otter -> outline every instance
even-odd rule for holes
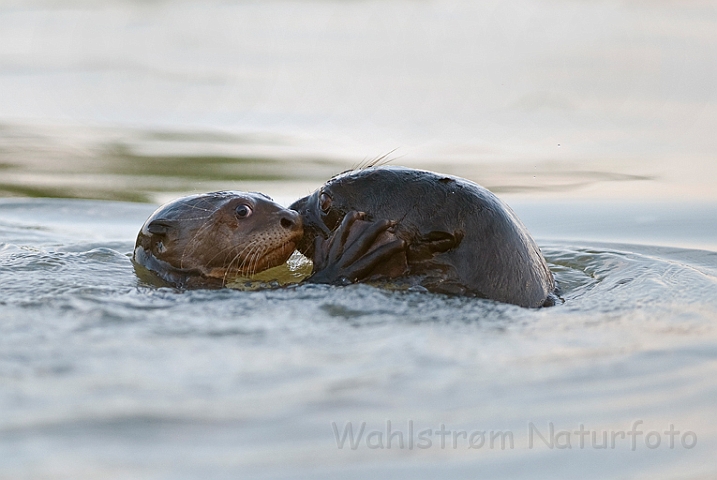
[[[525,227],[510,208],[488,190],[470,181],[458,177],[402,167],[384,166],[346,172],[331,179],[310,195],[298,200],[289,207],[301,214],[304,233],[297,245],[299,251],[314,261],[314,271],[309,281],[324,283],[348,283],[358,281],[400,280],[410,285],[421,286],[432,292],[474,296],[527,307],[551,306],[557,301],[555,281],[540,250]],[[361,270],[352,262],[337,263],[337,245],[359,240],[368,231],[372,238],[363,239],[369,244],[369,251],[392,251],[393,255],[381,257],[380,261],[363,262]],[[378,234],[370,229],[379,224],[385,228]]]
[[[285,263],[293,252],[303,233],[302,220],[297,212],[284,208],[263,194],[232,191],[224,191],[195,195],[178,199],[162,206],[153,213],[141,228],[136,241],[133,258],[137,272],[141,278],[148,278],[147,271],[151,273],[149,281],[178,287],[221,287],[236,277],[247,277],[264,270]]]

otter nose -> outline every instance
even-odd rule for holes
[[[300,215],[296,212],[291,210],[286,211],[281,213],[280,224],[285,228],[289,230],[296,230],[302,227],[302,223]]]

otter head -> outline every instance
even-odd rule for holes
[[[379,195],[385,197],[389,193],[370,180],[366,181],[367,174],[376,168],[362,171],[351,171],[335,176],[311,194],[294,202],[289,208],[297,211],[301,214],[304,225],[304,236],[297,247],[301,253],[311,258],[313,254],[314,240],[317,236],[328,238],[339,225],[348,212],[354,210],[368,213],[371,218],[379,211],[382,203]],[[373,184],[376,188],[367,189],[367,184]],[[382,184],[382,178],[375,179]]]
[[[345,172],[334,177],[310,195],[296,201],[289,207],[301,214],[304,227],[304,235],[296,248],[309,258],[313,258],[314,241],[317,236],[328,238],[349,211],[363,212],[368,220],[389,220],[398,222],[394,230],[397,236],[405,240],[410,247],[412,257],[427,257],[455,248],[461,241],[463,234],[459,227],[460,220],[446,214],[446,201],[451,198],[452,178],[403,167],[383,166]]]
[[[223,286],[227,281],[237,277],[248,276],[286,262],[303,234],[302,221],[298,213],[282,207],[263,194],[229,191],[224,191],[184,197],[164,205],[151,215],[138,234],[133,257],[134,262],[169,284],[176,286]]]

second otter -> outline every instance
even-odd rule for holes
[[[320,264],[325,254],[322,244],[332,238],[338,229],[346,229],[346,219],[352,221],[356,211],[365,212],[367,219],[375,221],[396,220],[392,235],[405,242],[405,250],[366,275],[368,279],[400,278],[411,284],[419,285],[435,292],[477,296],[527,307],[538,307],[555,304],[555,281],[539,249],[524,226],[510,208],[489,191],[470,181],[457,177],[401,167],[373,167],[367,169],[347,172],[331,179],[312,194],[299,200],[289,207],[302,213],[305,233],[297,249]],[[350,281],[360,280],[347,271],[344,276]],[[322,276],[321,269],[313,275]],[[341,277],[339,268],[335,275]]]

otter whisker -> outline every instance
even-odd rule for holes
[[[253,256],[261,247],[261,242],[257,240],[257,241],[252,242],[251,247],[247,253],[244,256],[243,260],[240,265],[236,268],[242,273],[240,274],[250,276],[251,274],[251,265]]]
[[[237,247],[233,245],[229,245],[228,247],[223,248],[216,252],[213,256],[206,260],[206,264],[211,264],[212,261],[219,256],[227,252],[229,252],[235,249]],[[225,258],[226,258],[230,255],[226,255]]]
[[[254,254],[260,247],[259,242],[257,242],[252,244],[251,249],[246,253],[242,262],[238,267],[240,270],[242,275],[250,276],[250,272],[251,260]]]
[[[398,150],[398,147],[397,147],[387,153],[376,158],[366,166],[363,168],[369,168],[381,166],[385,165],[395,160],[396,159],[389,158],[391,154],[392,154]],[[402,156],[397,158],[402,158]]]
[[[363,170],[369,168],[382,166],[394,161],[399,158],[403,158],[405,155],[400,156],[396,158],[389,158],[392,154],[398,150],[398,147],[384,154],[377,157],[372,158],[366,158],[357,165],[352,168],[349,172],[355,172]]]
[[[238,275],[241,273],[249,254],[256,248],[259,242],[258,240],[253,240],[247,245],[246,245],[234,255],[231,262],[226,266],[227,270],[227,275],[231,270],[232,266],[236,260],[236,274]],[[247,255],[243,255],[248,251],[249,252]]]
[[[256,253],[253,259],[254,264],[253,265],[251,269],[251,275],[253,276],[258,268],[260,259],[263,259],[266,254],[268,250],[268,246],[266,245],[261,245],[262,248]]]
[[[266,254],[269,250],[267,246],[264,246],[260,255],[258,255],[255,262],[254,269],[252,275],[255,275],[259,266],[259,261],[265,258]]]
[[[258,248],[251,254],[249,263],[248,268],[248,272],[249,276],[253,276],[254,272],[254,266],[256,261],[258,257],[261,253],[262,252],[261,245],[257,245]]]
[[[253,249],[256,245],[259,242],[255,240],[251,242],[235,254],[232,259],[229,263],[224,265],[225,273],[223,279],[223,286],[225,286],[228,277],[231,272],[232,266],[236,260],[237,263],[236,272],[237,277],[240,273],[242,267],[246,260],[246,258],[240,262],[239,261],[243,253],[249,249]]]
[[[195,205],[191,205],[187,207],[193,210],[205,211],[206,212],[213,213],[214,209],[204,208],[200,208],[199,206]]]

